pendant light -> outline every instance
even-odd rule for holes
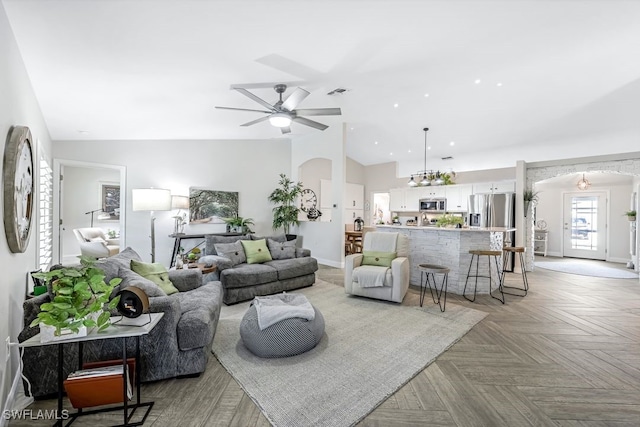
[[[591,184],[585,177],[584,172],[582,175],[582,179],[578,181],[577,186],[578,189],[581,190],[587,190],[591,185]]]
[[[427,133],[429,129],[427,128],[423,128],[424,134],[425,132],[424,155],[424,170],[423,168],[424,174],[422,180],[420,181],[420,185],[425,186],[430,185],[430,182],[427,177],[426,161],[427,159]]]

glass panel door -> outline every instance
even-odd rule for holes
[[[563,238],[564,244],[564,256],[572,257],[605,260],[606,256],[606,192],[590,192],[588,193],[570,193],[564,195],[564,207],[563,222],[564,234]]]

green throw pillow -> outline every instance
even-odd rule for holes
[[[261,263],[272,260],[272,258],[266,243],[266,239],[261,239],[259,240],[241,240],[246,256],[248,264]]]
[[[132,259],[130,263],[131,270],[143,277],[153,282],[159,286],[166,295],[170,295],[179,292],[179,291],[172,283],[169,279],[167,270],[161,263],[146,263]]]
[[[362,265],[368,265],[386,267],[388,268],[391,267],[392,260],[397,257],[396,252],[390,252],[368,251],[363,251],[363,256]]]

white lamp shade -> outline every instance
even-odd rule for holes
[[[132,189],[132,211],[166,211],[171,209],[171,192],[167,189],[146,188],[142,189]]]
[[[173,195],[171,197],[171,208],[174,209],[188,209],[189,207],[189,197],[187,196]]]
[[[269,118],[270,123],[275,127],[286,127],[290,126],[292,120],[290,115],[289,115],[285,113],[274,113],[276,114],[272,114]]]

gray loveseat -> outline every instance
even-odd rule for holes
[[[204,282],[200,270],[169,271],[169,278],[179,293],[149,297],[151,312],[163,312],[164,316],[152,331],[140,339],[141,363],[141,381],[150,381],[200,374],[205,369],[220,314],[222,299],[222,288],[219,282]],[[24,373],[31,383],[34,398],[44,396],[57,392],[57,346],[24,348]],[[125,277],[120,286],[141,286],[149,295],[155,291],[144,289],[150,284],[129,269],[131,259],[140,260],[138,254],[129,247],[117,255],[99,261],[95,264],[105,271],[107,281],[114,277]],[[85,362],[104,360],[121,359],[122,349],[120,340],[111,339],[86,342],[83,347],[83,358]],[[50,301],[49,293],[24,301],[24,328],[17,339],[21,342],[39,333],[39,327],[29,327],[30,322],[38,315],[42,303]],[[64,366],[65,376],[78,369],[78,344],[66,344],[64,350]],[[131,339],[127,342],[129,358],[135,356],[135,340]]]
[[[252,235],[241,236],[224,236],[210,235],[206,236],[205,256],[201,257],[199,262],[217,264],[217,271],[206,276],[208,280],[220,280],[224,291],[223,302],[228,305],[252,299],[256,296],[268,295],[310,286],[315,283],[315,273],[318,268],[317,260],[311,257],[309,250],[295,247],[295,241],[287,242],[285,235],[272,236],[265,238]],[[244,240],[259,240],[267,239],[272,257],[271,261],[250,264],[233,260],[235,253],[219,254],[215,246],[219,244],[232,244]],[[283,252],[288,252],[289,256],[279,256]]]

